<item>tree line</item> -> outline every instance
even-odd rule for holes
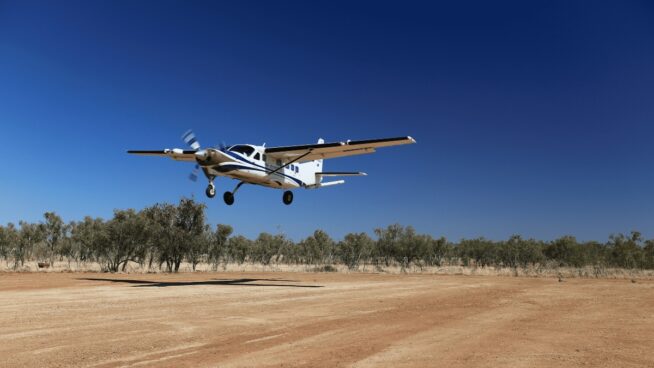
[[[0,225],[0,257],[17,268],[29,260],[53,264],[58,261],[99,263],[104,271],[115,272],[124,270],[130,261],[152,269],[156,267],[169,272],[177,272],[183,262],[188,262],[194,271],[199,263],[206,263],[216,269],[229,263],[288,264],[327,267],[343,265],[353,269],[369,265],[379,268],[391,266],[418,267],[457,265],[480,267],[525,267],[533,265],[548,267],[576,267],[595,266],[631,269],[654,269],[654,240],[645,240],[639,232],[613,235],[604,243],[593,241],[581,242],[568,235],[552,241],[525,239],[518,235],[511,236],[508,240],[494,241],[483,238],[465,239],[455,242],[418,233],[410,226],[396,224],[374,230],[374,238],[364,232],[347,234],[341,241],[334,240],[325,231],[317,230],[305,239],[295,242],[282,234],[261,233],[255,240],[234,234],[231,226],[222,224],[212,227],[207,224],[204,204],[183,197],[178,204],[156,204],[139,211],[131,209],[114,211],[113,217],[109,220],[87,217],[80,221],[65,222],[55,212],[46,212],[41,222]]]

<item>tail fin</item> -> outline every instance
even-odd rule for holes
[[[323,170],[323,159],[318,159],[320,160],[316,160],[312,161],[317,164],[316,165],[314,168],[316,173],[317,172],[322,172]],[[317,142],[319,144],[321,144],[325,142],[324,140],[325,139],[319,138]],[[320,181],[322,181],[322,177],[320,177]]]

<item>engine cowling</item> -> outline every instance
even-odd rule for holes
[[[216,149],[210,148],[206,149],[200,150],[195,153],[196,160],[200,165],[205,166],[216,165],[228,160],[228,156]]]

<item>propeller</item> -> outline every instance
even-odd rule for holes
[[[215,152],[215,149],[211,148],[207,149],[201,149],[201,145],[197,139],[195,134],[192,130],[188,130],[182,135],[182,139],[195,153],[196,158],[199,162],[203,162],[207,160],[212,156],[212,152]],[[197,182],[201,168],[200,164],[196,164],[193,171],[189,175],[189,179],[194,182]],[[227,147],[223,141],[219,146],[220,151],[226,151]]]
[[[183,141],[192,149],[196,151],[200,149],[200,144],[197,140],[192,130],[189,130],[183,134],[182,137]]]
[[[182,136],[183,141],[192,149],[196,151],[200,150],[200,144],[195,135],[193,131],[189,129],[189,130],[185,132]],[[197,182],[198,176],[200,169],[200,165],[196,164],[193,171],[189,175],[189,180],[194,181],[192,182]]]

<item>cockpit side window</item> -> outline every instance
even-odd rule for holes
[[[256,160],[260,160],[260,154],[258,152],[254,155],[254,159]]]

